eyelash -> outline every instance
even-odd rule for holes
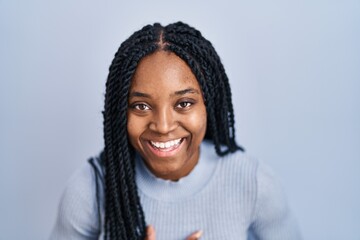
[[[190,107],[195,103],[188,101],[183,101],[176,104],[175,108],[182,110],[188,109]],[[136,103],[138,104],[134,104],[130,107],[139,111],[146,111],[151,109],[147,104],[141,103]],[[184,105],[186,106],[183,106]]]
[[[178,108],[182,109],[186,109],[192,106],[194,103],[189,101],[183,101],[179,103],[175,106]],[[181,106],[182,104],[186,104],[186,106]]]
[[[141,103],[137,104],[132,105],[132,109],[133,108],[140,111],[145,111],[150,110],[150,107],[148,105]],[[146,109],[141,109],[140,106],[143,107],[148,108]]]

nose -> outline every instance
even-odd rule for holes
[[[154,112],[154,116],[149,126],[150,129],[155,132],[162,134],[166,134],[174,130],[175,130],[178,125],[175,114],[171,109],[164,108],[158,110]]]

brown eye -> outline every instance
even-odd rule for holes
[[[151,109],[145,104],[136,104],[132,106],[133,108],[141,111],[145,111]]]
[[[186,108],[190,107],[193,103],[184,101],[185,102],[182,102],[178,103],[177,108],[183,109]]]

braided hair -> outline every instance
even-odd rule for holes
[[[127,133],[127,121],[128,95],[133,75],[140,60],[145,56],[158,51],[171,51],[184,60],[191,69],[198,81],[203,93],[207,114],[207,127],[205,138],[213,141],[217,155],[222,155],[239,150],[243,150],[235,141],[234,115],[228,78],[218,55],[210,42],[203,37],[199,31],[180,21],[163,27],[158,23],[146,26],[136,32],[123,42],[116,53],[109,70],[106,86],[104,117],[104,135],[105,145],[103,159],[105,174],[105,240],[137,240],[144,239],[146,234],[146,224],[135,181],[135,164],[134,157],[135,151],[129,141]]]

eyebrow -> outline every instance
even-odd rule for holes
[[[132,97],[141,97],[150,98],[152,97],[148,94],[139,92],[131,92],[129,97],[131,98]]]
[[[183,90],[177,91],[176,90],[175,95],[184,95],[189,93],[196,94],[200,94],[200,92],[196,89],[192,88],[188,88]]]
[[[177,91],[173,94],[170,95],[175,95],[179,96],[179,95],[181,96],[189,93],[194,94],[200,94],[200,92],[196,89],[192,88],[188,88],[186,89]],[[136,97],[142,97],[151,99],[151,95],[145,93],[139,92],[131,92],[129,98]]]

